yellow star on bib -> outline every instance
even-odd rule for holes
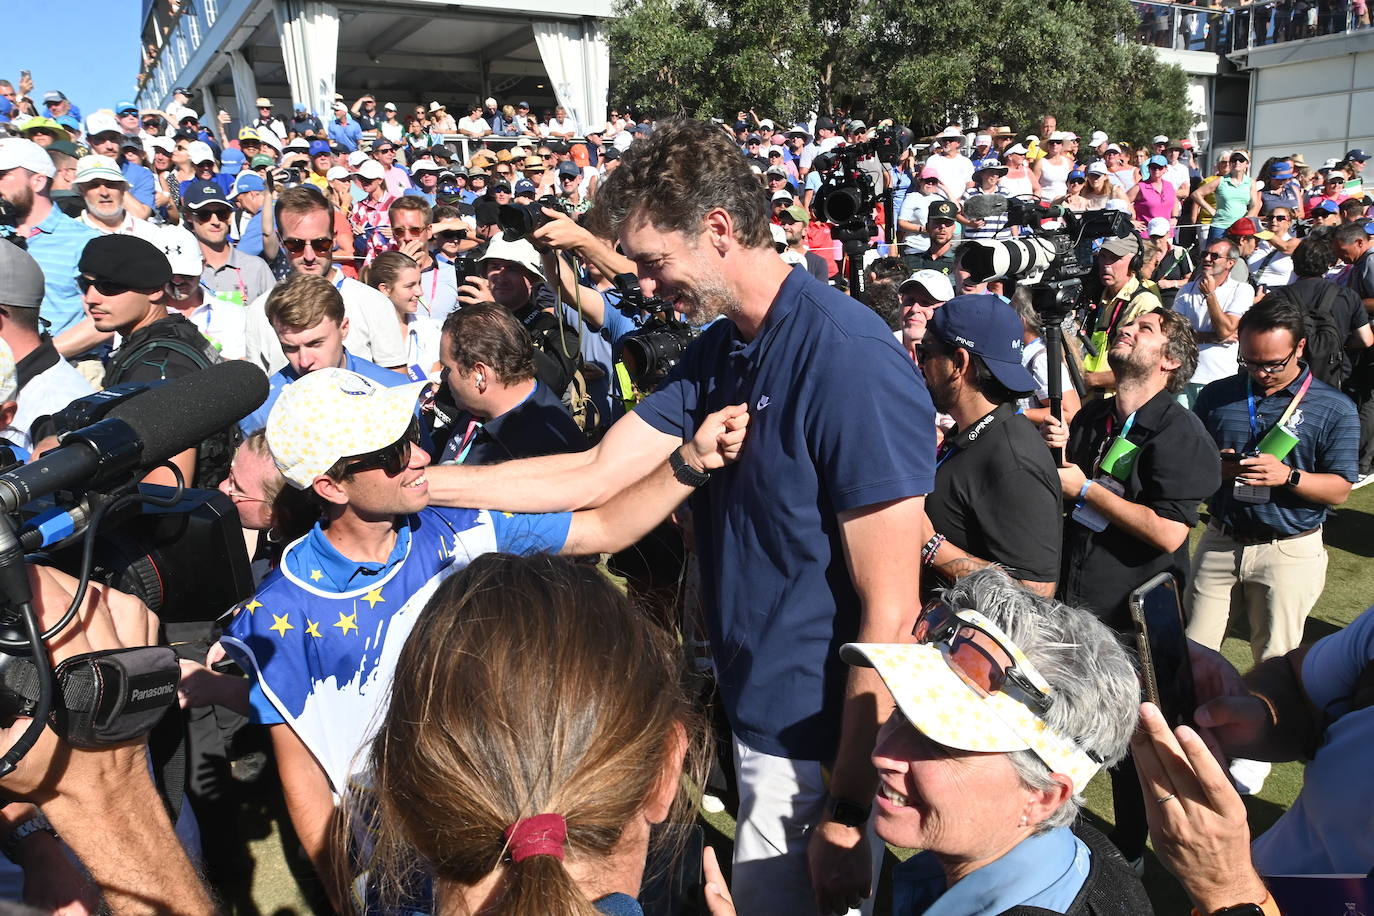
[[[317,622],[309,621],[307,618],[307,625],[305,629],[306,634],[315,638],[322,638],[322,635],[319,631]]]
[[[376,603],[385,601],[381,594],[381,588],[380,586],[367,592],[362,600],[368,602],[370,608],[374,608]]]
[[[358,629],[356,622],[357,612],[350,614],[345,614],[339,611],[339,621],[331,626],[339,628],[343,631],[343,635],[347,635],[350,630],[357,631]]]
[[[242,607],[252,615],[256,609],[262,607],[262,603],[258,601],[255,598]]]
[[[269,629],[278,632],[283,638],[287,630],[296,628],[288,622],[288,615],[274,615],[274,623]]]
[[[317,569],[310,573],[309,577],[312,581],[317,582],[323,577],[322,571]]]

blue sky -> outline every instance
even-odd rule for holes
[[[85,113],[112,106],[115,101],[133,97],[140,58],[138,32],[142,3],[138,0],[61,0],[46,2],[19,1],[6,4],[5,26],[0,35],[0,76],[18,85],[20,69],[31,69],[35,85],[34,100],[41,106],[41,92],[59,88]]]

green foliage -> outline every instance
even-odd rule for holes
[[[1192,126],[1186,103],[1186,76],[1178,67],[1162,65],[1151,50],[1116,38],[1135,34],[1135,16],[1129,0],[1008,0],[993,7],[975,0],[941,0],[936,4],[895,0],[620,0],[610,33],[614,101],[659,114],[732,117],[737,110],[750,108],[779,120],[799,119],[811,111],[841,108],[872,117],[889,116],[929,134],[952,122],[1002,123],[1029,130],[1044,112],[1055,113],[1061,127],[1083,132],[1103,128],[1114,137],[1140,142],[1159,132],[1177,137]]]

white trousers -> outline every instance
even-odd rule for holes
[[[762,753],[733,738],[733,746],[740,804],[736,830],[731,890],[737,912],[751,916],[801,916],[818,913],[809,875],[807,855],[810,828],[822,819],[827,809],[828,795],[820,762],[787,759]],[[871,819],[867,827],[875,890],[885,844],[876,838]],[[874,901],[871,895],[859,909],[850,911],[848,916],[871,916]]]

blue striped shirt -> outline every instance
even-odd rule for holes
[[[1338,474],[1353,483],[1357,478],[1360,425],[1354,403],[1339,391],[1314,378],[1309,389],[1293,414],[1298,423],[1289,425],[1300,440],[1283,463],[1303,471]],[[1277,423],[1310,371],[1305,367],[1289,386],[1266,397],[1256,385],[1254,392],[1258,437],[1251,434],[1245,372],[1208,384],[1199,395],[1194,409],[1221,450],[1230,448],[1243,453],[1256,447],[1258,441]],[[1208,502],[1213,517],[1243,533],[1291,535],[1321,526],[1330,511],[1328,506],[1303,499],[1286,486],[1272,487],[1270,502],[1262,504],[1239,503],[1232,496],[1232,481],[1225,481]]]
[[[54,337],[83,319],[85,314],[81,293],[77,285],[78,265],[82,252],[89,241],[99,236],[97,231],[66,215],[54,207],[47,218],[34,227],[28,239],[28,250],[43,272],[45,283],[44,297],[40,309],[40,316],[50,323],[50,332]]]

